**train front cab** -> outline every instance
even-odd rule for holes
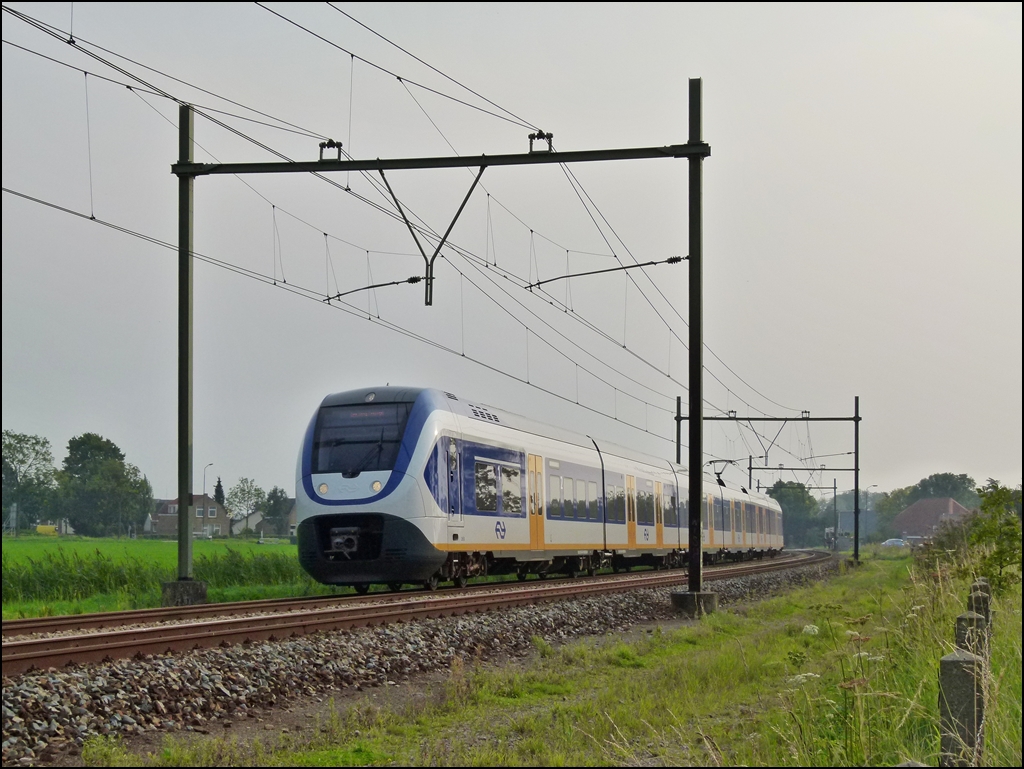
[[[432,544],[434,519],[428,517],[412,468],[420,437],[436,408],[431,392],[398,388],[378,388],[335,394],[325,399],[309,426],[300,456],[298,476],[299,523],[296,530],[300,565],[316,580],[325,584],[352,585],[361,590],[374,583],[387,584],[429,580],[443,564],[446,556]]]

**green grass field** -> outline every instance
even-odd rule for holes
[[[3,537],[3,561],[10,559],[15,563],[25,562],[30,559],[38,561],[59,549],[70,555],[75,553],[86,557],[98,552],[115,559],[134,558],[173,569],[177,566],[177,544],[175,540],[91,538],[71,536],[33,536]],[[298,549],[285,541],[281,544],[258,544],[258,540],[239,539],[194,540],[193,551],[195,557],[222,554],[229,549],[241,552],[257,551],[283,552],[295,557]]]
[[[176,578],[177,546],[175,541],[33,536],[3,539],[2,576],[3,619],[143,608],[160,606],[160,583]],[[194,577],[207,583],[209,601],[241,600],[332,593],[338,590],[317,584],[304,573],[298,563],[296,546],[286,543],[261,543],[248,539],[198,540],[194,542]]]

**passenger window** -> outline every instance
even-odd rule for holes
[[[591,520],[599,520],[599,508],[598,495],[597,493],[598,487],[596,482],[588,482],[588,518]]]
[[[497,512],[497,483],[494,465],[475,462],[475,500],[477,512]]]
[[[576,502],[577,500],[576,514],[577,518],[583,520],[587,519],[587,502],[586,481],[578,479],[576,481]]]
[[[502,496],[502,514],[519,516],[522,512],[522,496],[521,473],[519,467],[499,466],[501,476]]]
[[[549,478],[549,494],[548,517],[552,518],[561,517],[562,513],[561,484],[562,480],[560,476],[551,475]]]

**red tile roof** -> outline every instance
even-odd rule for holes
[[[896,516],[893,523],[893,528],[902,535],[909,536],[932,537],[943,522],[956,522],[962,520],[970,514],[969,510],[951,498],[931,498],[919,500],[908,507]]]

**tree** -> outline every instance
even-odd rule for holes
[[[50,443],[46,438],[4,430],[2,434],[2,513],[6,518],[12,504],[18,504],[19,527],[28,527],[37,520],[49,518],[51,513],[55,487],[55,467]]]
[[[245,529],[249,530],[248,521],[251,515],[264,506],[266,501],[266,493],[250,479],[244,477],[227,493],[226,506],[230,512],[232,520],[245,520]]]
[[[920,481],[913,487],[911,504],[919,499],[938,498],[952,498],[965,507],[971,509],[978,507],[980,500],[976,482],[969,476],[965,474],[941,473],[931,475]]]
[[[1009,489],[990,477],[985,487],[977,489],[980,499],[980,511],[970,525],[970,542],[980,546],[982,551],[979,567],[980,575],[988,578],[994,591],[1000,594],[1021,580],[1022,560],[1021,488]]]
[[[811,495],[804,484],[779,480],[766,493],[778,502],[783,510],[783,526],[786,547],[797,547],[823,544],[824,525],[819,517],[818,503]]]
[[[139,527],[153,508],[152,487],[137,466],[125,462],[123,452],[112,442],[94,433],[87,433],[68,440],[68,454],[57,476],[59,506],[63,514],[78,533],[89,536],[120,536],[127,533],[129,526]]]
[[[214,491],[214,499],[216,503],[222,507],[226,506],[224,489],[220,477],[218,476]]]
[[[285,525],[292,501],[285,490],[276,486],[267,493],[264,512],[264,519],[273,529],[277,534],[287,533]]]

